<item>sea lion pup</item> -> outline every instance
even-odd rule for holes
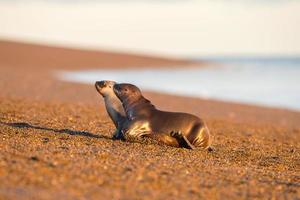
[[[113,135],[113,139],[120,139],[124,140],[125,139],[123,133],[122,135],[122,130],[124,126],[126,126],[129,122],[126,115],[121,102],[114,92],[112,87],[117,83],[113,81],[104,80],[102,81],[97,81],[95,84],[96,90],[102,95],[104,99],[107,112],[112,120],[116,128],[116,129]],[[192,149],[193,147],[186,139],[182,137],[180,133],[173,131],[171,133],[172,136],[166,137],[163,136],[164,134],[151,134],[150,138],[158,141],[164,144],[173,140],[178,141],[178,143],[182,146],[187,148]],[[127,140],[131,140],[133,141],[137,139],[139,134],[131,134],[132,137],[127,137]],[[133,129],[131,129],[132,133],[136,131],[136,133],[137,133],[137,130]],[[165,134],[166,135],[170,135],[170,132],[169,134]]]
[[[107,112],[108,113],[116,128],[116,129],[113,135],[113,139],[124,139],[124,138],[121,131],[123,126],[127,119],[126,120],[126,115],[123,108],[121,101],[119,99],[115,94],[113,90],[113,86],[117,83],[113,81],[104,80],[102,81],[97,81],[95,84],[96,90],[97,90],[99,94],[101,94],[104,99]]]
[[[155,108],[150,101],[144,98],[139,88],[134,85],[125,83],[123,84],[114,84],[114,91],[116,95],[121,101],[124,109],[127,116],[128,120],[122,131],[125,137],[131,135],[139,137],[143,135],[156,138],[158,133],[171,133],[169,138],[165,139],[168,136],[162,135],[159,136],[160,140],[171,146],[178,146],[182,145],[175,138],[187,140],[192,149],[196,147],[211,150],[210,146],[210,133],[204,121],[194,115],[186,113],[170,112],[161,111]]]

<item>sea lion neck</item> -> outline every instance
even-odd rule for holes
[[[143,115],[145,115],[146,112],[150,110],[155,109],[154,105],[152,105],[150,101],[142,96],[137,99],[138,100],[132,101],[132,99],[128,98],[123,101],[123,106],[128,119],[132,120]]]

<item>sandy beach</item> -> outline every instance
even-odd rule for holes
[[[193,61],[170,58],[165,58],[100,51],[63,48],[6,41],[0,41],[0,199],[251,199],[300,199],[300,112],[277,108],[270,108],[179,96],[174,96],[144,91],[145,95],[159,108],[163,110],[190,112],[206,120],[213,136],[213,152],[175,148],[160,145],[117,141],[111,139],[114,127],[106,112],[102,99],[96,91],[93,85],[74,84],[56,80],[53,73],[57,70],[105,69],[138,67],[185,66],[195,65]],[[207,63],[197,63],[206,67]]]

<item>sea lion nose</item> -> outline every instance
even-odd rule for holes
[[[105,87],[106,83],[105,85],[105,81],[96,81],[95,84],[96,89],[98,92],[101,88]]]
[[[100,87],[104,87],[106,85],[106,81],[96,81],[98,82],[94,83]]]

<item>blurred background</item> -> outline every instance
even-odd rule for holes
[[[262,0],[258,1],[242,0],[227,1],[223,0],[134,0],[61,0],[0,0],[0,22],[1,26],[0,33],[1,38],[16,39],[84,47],[103,48],[146,53],[194,57],[229,55],[281,55],[298,55],[300,51],[300,2],[291,0]]]
[[[167,92],[177,94],[271,106],[290,108],[300,110],[300,102],[300,2],[295,0],[263,0],[259,1],[241,0],[226,1],[222,0],[123,0],[66,0],[62,1],[46,0],[0,0],[0,40],[21,41],[86,49],[99,49],[103,50],[192,60],[197,61],[207,61],[213,63],[213,67],[206,67],[202,66],[190,68],[183,66],[179,69],[166,67],[162,69],[139,69],[137,65],[130,70],[88,70],[89,66],[83,71],[69,71],[59,72],[58,77],[64,80],[88,83],[101,79],[111,79],[122,82],[132,82],[148,90]]]

